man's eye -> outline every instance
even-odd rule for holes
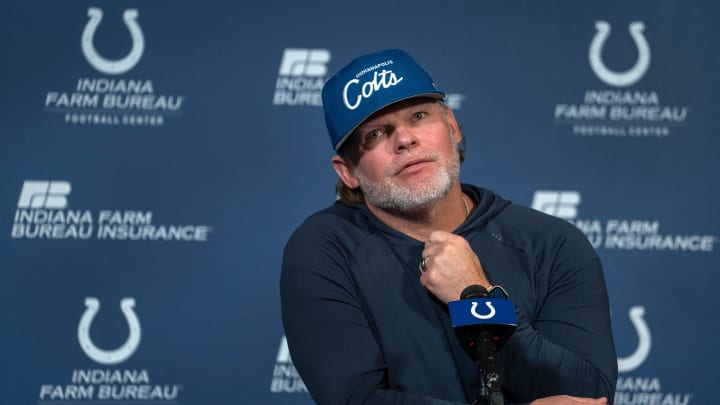
[[[367,134],[366,139],[367,141],[371,141],[376,139],[382,136],[383,134],[384,133],[380,130],[373,130]]]
[[[417,121],[423,119],[427,114],[424,112],[420,111],[413,114],[413,120]]]
[[[386,132],[382,129],[373,129],[375,130],[364,131],[361,138],[361,147],[365,148],[369,148],[374,147],[377,143],[377,141],[383,137]]]

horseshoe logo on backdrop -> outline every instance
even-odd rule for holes
[[[471,308],[471,314],[476,318],[485,320],[486,319],[490,319],[495,316],[496,311],[493,305],[492,306],[492,302],[486,301],[485,303],[486,305],[490,310],[489,314],[485,315],[481,315],[477,313],[477,310],[478,302],[473,302]]]
[[[98,299],[93,297],[86,297],[85,302],[86,309],[81,318],[78,328],[78,339],[81,347],[86,354],[92,359],[101,364],[116,364],[124,361],[132,355],[138,347],[141,336],[141,329],[139,321],[133,309],[135,302],[134,298],[125,298],[121,300],[120,307],[126,319],[129,329],[129,335],[125,343],[121,346],[114,350],[103,350],[97,347],[90,339],[89,332],[93,319],[99,310],[100,304]]]
[[[93,39],[96,31],[103,17],[103,13],[100,8],[90,7],[88,11],[89,20],[86,25],[82,34],[81,44],[83,52],[87,60],[94,68],[103,73],[110,74],[122,74],[133,68],[139,62],[144,50],[144,37],[140,26],[136,20],[138,16],[138,9],[126,9],[123,14],[123,19],[130,33],[132,41],[132,47],[129,53],[125,57],[115,60],[109,60],[100,55],[96,50],[93,43]]]
[[[601,57],[602,49],[606,40],[610,33],[611,29],[609,23],[602,21],[597,21],[595,25],[596,29],[596,33],[591,43],[589,50],[589,58],[592,69],[601,80],[606,83],[613,86],[622,87],[631,85],[638,81],[646,72],[650,63],[650,50],[647,42],[643,34],[644,26],[643,22],[632,22],[629,26],[629,31],[638,51],[638,58],[635,64],[631,69],[620,73],[609,70],[605,65]]]
[[[629,316],[632,323],[635,328],[638,335],[638,346],[632,354],[626,357],[618,358],[618,372],[629,372],[639,367],[648,357],[651,347],[651,337],[649,329],[643,317],[645,313],[644,307],[640,306],[634,306],[629,311]]]

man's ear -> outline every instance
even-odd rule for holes
[[[341,180],[346,186],[352,189],[357,189],[360,185],[359,181],[352,175],[352,171],[349,165],[339,156],[336,155],[332,157],[331,162],[334,169]]]
[[[453,112],[451,108],[447,107],[447,112],[448,120],[450,127],[452,131],[453,139],[456,144],[460,143],[462,140],[462,133],[456,120]]]

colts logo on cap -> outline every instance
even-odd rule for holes
[[[353,79],[347,82],[343,88],[343,101],[346,107],[351,110],[355,110],[360,106],[362,99],[366,99],[372,96],[377,91],[391,87],[396,85],[402,81],[403,77],[398,77],[390,70],[383,70],[379,73],[375,70],[372,80],[364,83],[358,88],[360,81],[357,79]],[[349,93],[355,94],[355,100],[351,103]]]

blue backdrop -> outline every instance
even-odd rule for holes
[[[10,1],[0,7],[0,249],[3,260],[0,281],[0,404],[103,403],[232,404],[312,404],[286,350],[279,310],[278,280],[282,248],[291,232],[309,214],[333,202],[336,177],[328,161],[333,153],[324,126],[319,94],[324,80],[356,55],[394,46],[406,49],[427,68],[455,110],[468,144],[461,179],[492,189],[507,198],[571,221],[586,233],[603,260],[609,290],[620,372],[615,404],[712,404],[719,350],[715,342],[720,326],[716,315],[720,233],[718,173],[720,68],[720,6],[714,1],[573,2],[569,1],[450,1],[282,2],[92,1]]]

